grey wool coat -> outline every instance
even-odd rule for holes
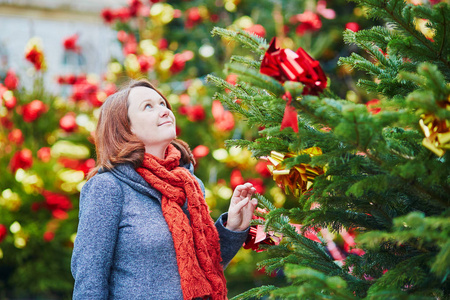
[[[90,179],[83,187],[81,192],[78,230],[73,251],[71,265],[72,274],[75,280],[73,299],[183,299],[173,240],[161,210],[161,193],[153,188],[128,164],[122,164],[109,171],[101,171]],[[219,234],[222,259],[222,263],[225,267],[235,255],[247,237],[248,230],[240,232],[231,231],[223,226],[228,214],[222,214],[215,224]],[[186,202],[182,210],[189,216]],[[193,173],[192,164],[185,166]],[[203,183],[197,178],[204,191]]]

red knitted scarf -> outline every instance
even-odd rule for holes
[[[220,263],[221,259],[219,239],[218,233],[213,221],[209,214],[209,209],[204,199],[199,183],[186,168],[178,166],[182,154],[170,143],[164,160],[146,153],[141,167],[136,170],[150,185],[162,194],[161,206],[163,214],[173,238],[181,284],[184,299],[189,299],[209,297],[213,300],[227,299],[226,281],[223,272],[223,268]],[[190,220],[183,211],[182,207],[187,198]]]

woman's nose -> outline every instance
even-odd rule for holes
[[[162,107],[160,112],[160,116],[163,117],[168,115],[169,113],[169,109],[166,107]]]

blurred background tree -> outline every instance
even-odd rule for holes
[[[130,78],[148,78],[166,95],[174,108],[177,119],[179,137],[189,143],[197,160],[196,173],[206,184],[207,200],[214,218],[227,209],[233,187],[248,180],[277,207],[291,208],[298,205],[295,195],[286,195],[271,178],[266,161],[253,158],[250,151],[237,147],[226,148],[225,141],[229,139],[241,139],[253,141],[259,137],[259,126],[250,126],[241,115],[233,113],[213,95],[219,90],[205,81],[208,74],[224,77],[231,86],[241,86],[236,74],[223,72],[224,66],[230,59],[239,63],[252,57],[236,41],[211,36],[213,26],[248,32],[267,39],[277,36],[283,47],[295,49],[301,46],[320,62],[331,82],[331,90],[341,97],[354,102],[365,102],[374,97],[355,85],[353,78],[363,76],[347,66],[337,66],[338,58],[354,52],[365,52],[352,45],[344,45],[343,32],[346,28],[356,32],[380,22],[365,18],[363,9],[345,1],[244,1],[234,0],[212,1],[145,1],[131,0],[126,6],[102,10],[103,21],[117,32],[117,41],[122,53],[111,58],[100,77],[66,66],[64,73],[54,78],[60,88],[50,92],[44,81],[46,65],[45,53],[38,39],[31,39],[25,51],[25,59],[32,70],[31,84],[20,84],[21,80],[12,69],[1,75],[0,96],[1,100],[0,163],[2,178],[0,185],[0,292],[1,298],[42,297],[49,299],[70,298],[73,281],[70,274],[71,248],[76,235],[79,192],[85,180],[85,175],[94,164],[95,154],[90,136],[95,127],[99,107],[109,94]],[[271,272],[269,276],[256,268],[256,262],[268,257],[266,252],[257,253],[242,249],[226,270],[230,297],[257,285],[286,281],[283,272]],[[64,48],[64,61],[82,62],[88,50],[80,46],[78,33],[74,33],[60,42]],[[330,233],[326,238],[333,247],[348,247],[348,242],[339,234]]]

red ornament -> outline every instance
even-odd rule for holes
[[[197,24],[201,23],[202,19],[198,7],[193,7],[186,10],[186,18],[185,27],[189,29],[193,27]]]
[[[323,71],[320,66],[319,62],[311,58],[302,48],[298,48],[297,52],[293,52],[292,50],[276,48],[276,38],[273,38],[267,51],[264,56],[261,66],[260,72],[270,76],[281,82],[290,81],[295,81],[300,82],[305,85],[303,92],[304,95],[316,95],[323,91],[327,85],[327,79]]]
[[[10,161],[9,167],[14,174],[18,169],[27,169],[31,167],[33,163],[32,153],[31,150],[25,148],[21,150],[16,152],[13,156]]]
[[[233,73],[232,73],[228,75],[227,74],[226,80],[229,84],[234,85],[237,83],[238,75]]]
[[[259,172],[257,173],[261,175],[260,176],[268,178],[272,176],[268,168],[267,167],[270,163],[266,161],[260,161],[256,164],[255,168],[256,172]]]
[[[281,124],[280,130],[282,130],[288,127],[292,128],[294,132],[298,133],[298,120],[297,113],[296,109],[292,106],[290,104],[290,100],[286,105],[284,115]]]
[[[15,73],[12,69],[9,69],[7,73],[5,78],[4,83],[7,89],[11,90],[15,90],[18,86],[19,84],[19,80]]]
[[[322,26],[322,23],[319,16],[315,13],[311,11],[305,11],[304,13],[295,15],[296,16],[291,17],[290,21],[291,23],[295,23],[300,22],[300,25],[297,26],[296,33],[300,36],[301,36],[308,32],[314,32],[320,30]]]
[[[5,239],[8,233],[6,226],[2,224],[0,224],[0,243]]]
[[[78,45],[77,44],[78,38],[78,34],[73,34],[75,35],[70,36],[65,39],[64,38],[63,44],[64,48],[68,51],[79,52],[81,51],[81,47]]]
[[[43,237],[44,241],[49,242],[53,240],[55,236],[55,233],[53,232],[48,231],[44,233]]]
[[[0,244],[5,239],[8,234],[8,230],[5,225],[1,224],[0,225]]]
[[[381,108],[377,106],[381,105],[380,104],[380,100],[376,99],[372,99],[365,104],[369,112],[374,115],[378,114],[381,110]]]
[[[114,94],[117,90],[117,86],[113,83],[108,83],[103,89],[103,90],[106,94],[108,96]]]
[[[195,122],[200,121],[205,119],[206,115],[204,108],[200,105],[195,105],[193,106],[187,107],[187,115],[188,119],[192,122]]]
[[[264,225],[252,225],[249,232],[248,236],[243,246],[244,249],[251,249],[257,252],[265,251],[265,249],[259,249],[259,244],[273,245],[277,245],[280,243],[282,236],[276,236],[274,232],[270,231],[266,233],[264,230]],[[264,218],[253,215],[251,219],[259,219],[264,220]],[[261,213],[266,213],[266,211],[259,208],[256,208],[257,211]]]
[[[163,50],[164,50],[168,48],[168,43],[167,39],[163,38],[159,40],[158,45],[158,49]]]
[[[71,112],[68,113],[60,119],[59,124],[60,128],[64,130],[66,132],[71,133],[69,132],[74,132],[78,127],[77,123],[76,122],[76,118],[75,113]]]
[[[230,111],[226,110],[225,110],[223,106],[219,100],[214,100],[212,104],[212,114],[215,120],[215,127],[220,131],[229,131],[233,129],[235,124],[233,115]]]
[[[44,190],[42,194],[45,198],[45,207],[51,211],[57,210],[59,209],[60,210],[67,211],[72,208],[72,204],[70,200],[67,196],[59,194]]]
[[[141,72],[146,73],[152,68],[155,62],[155,58],[152,56],[151,56],[142,55],[138,56],[138,64],[139,62]]]
[[[204,157],[209,154],[209,148],[203,145],[199,145],[193,149],[192,154],[193,154],[195,159],[201,158]]]
[[[45,104],[42,101],[38,100],[34,100],[22,107],[22,115],[25,122],[32,122],[39,118],[42,114],[46,112],[47,109]]]
[[[245,183],[245,181],[240,171],[241,170],[235,169],[231,172],[230,179],[230,185],[233,190],[239,185],[241,185]]]
[[[16,105],[17,104],[17,100],[16,97],[12,96],[10,99],[6,100],[5,101],[5,107],[9,110],[13,109]]]
[[[37,151],[37,155],[38,159],[39,159],[44,162],[49,162],[51,158],[51,148],[47,147],[42,147]]]
[[[262,179],[258,178],[251,178],[247,180],[250,184],[251,183],[256,190],[256,193],[260,194],[264,194],[265,192],[265,187]]]
[[[174,59],[170,68],[170,71],[175,74],[176,73],[180,72],[184,69],[186,61],[187,61],[191,60],[194,56],[194,54],[192,51],[186,50],[181,53],[178,53],[174,55]]]
[[[354,32],[356,32],[360,30],[360,27],[358,23],[354,22],[349,22],[345,25],[345,29],[348,29]]]
[[[24,137],[22,132],[20,129],[16,128],[17,129],[13,129],[8,135],[8,140],[12,143],[17,145],[21,145],[24,141]]]
[[[255,24],[245,29],[246,32],[252,33],[262,38],[264,38],[266,36],[266,32],[265,28],[261,25],[259,24]]]

